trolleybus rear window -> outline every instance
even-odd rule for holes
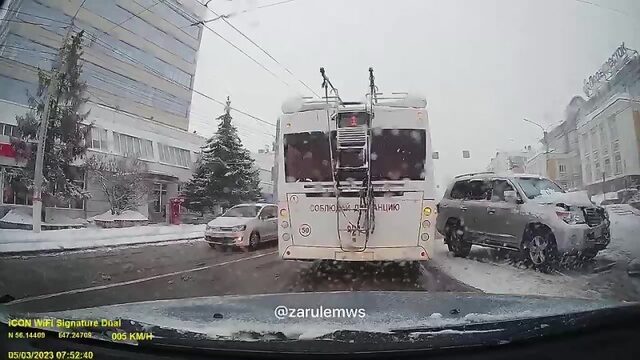
[[[285,176],[287,182],[307,182],[332,181],[331,166],[331,158],[329,150],[329,139],[327,134],[323,132],[318,131],[316,132],[310,132],[285,134],[283,140],[285,159]]]
[[[373,129],[371,143],[371,176],[372,180],[400,180],[404,179],[415,180],[425,180],[426,142],[426,131],[423,129]]]

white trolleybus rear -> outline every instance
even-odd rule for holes
[[[277,123],[277,149],[275,159],[274,176],[276,181],[275,194],[278,204],[278,219],[279,253],[282,259],[299,260],[390,261],[409,261],[428,260],[430,243],[434,241],[435,209],[431,140],[425,98],[396,93],[387,98],[372,91],[365,102],[343,103],[321,68],[326,94],[324,99],[293,99],[282,105],[283,113]],[[372,69],[370,69],[371,90],[375,89]],[[328,87],[333,89],[335,96],[329,96]]]

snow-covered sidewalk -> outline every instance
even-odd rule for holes
[[[27,230],[0,229],[0,253],[15,253],[65,251],[114,246],[130,245],[178,240],[196,239],[204,236],[205,225],[184,225],[155,225],[121,228],[112,228],[106,229],[95,227],[80,229],[48,230],[37,233]]]

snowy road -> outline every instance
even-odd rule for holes
[[[264,247],[254,252],[230,251],[222,252],[214,250],[201,240],[191,240],[174,243],[147,244],[134,247],[99,249],[68,253],[20,257],[16,256],[0,258],[0,296],[7,294],[16,299],[9,307],[18,310],[59,310],[138,301],[214,295],[274,293],[310,291],[366,290],[469,291],[479,291],[502,294],[522,294],[634,301],[640,301],[640,278],[628,275],[629,264],[640,257],[640,212],[626,205],[615,205],[608,208],[612,225],[612,241],[608,248],[600,253],[594,261],[580,266],[562,267],[553,274],[545,274],[523,267],[511,254],[474,246],[469,257],[465,259],[453,257],[447,250],[441,238],[436,238],[430,253],[432,260],[423,263],[420,272],[412,272],[397,265],[387,266],[368,264],[345,264],[340,267],[317,263],[280,261],[274,247]]]
[[[241,251],[217,252],[202,241],[190,241],[176,244],[151,245],[132,248],[111,249],[43,256],[0,258],[0,283],[1,295],[9,294],[16,299],[8,308],[16,310],[59,310],[138,301],[215,295],[272,293],[312,291],[363,290],[469,291],[478,291],[447,276],[426,262],[420,272],[411,277],[399,266],[381,266],[365,265],[361,270],[360,265],[337,268],[317,263],[295,263],[280,261],[273,246],[246,253]]]

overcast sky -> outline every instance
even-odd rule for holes
[[[273,76],[210,31],[204,28],[194,88],[221,101],[229,94],[233,106],[275,124],[283,100],[297,94],[312,95],[297,79],[321,93],[319,67],[324,66],[343,99],[360,100],[367,91],[369,66],[374,67],[377,85],[382,92],[412,91],[423,94],[427,100],[434,150],[441,153],[435,169],[438,184],[446,183],[454,174],[485,169],[497,149],[519,149],[528,144],[535,145],[541,136],[541,129],[522,121],[524,116],[549,126],[561,121],[565,106],[574,95],[582,95],[583,79],[594,73],[622,41],[631,49],[640,50],[640,1],[632,0],[567,0],[327,0],[297,0],[266,8],[259,7],[282,0],[213,0],[209,7],[220,14],[250,10],[228,19],[231,23],[264,48],[296,76],[291,75],[221,20],[209,23],[210,27],[245,51],[278,76]],[[209,137],[216,129],[215,117],[222,112],[222,106],[194,93],[191,117],[191,129]],[[237,113],[232,113],[245,146],[253,150],[271,143],[275,128]],[[470,150],[471,159],[462,159],[462,150]],[[216,17],[209,11],[205,18]]]

